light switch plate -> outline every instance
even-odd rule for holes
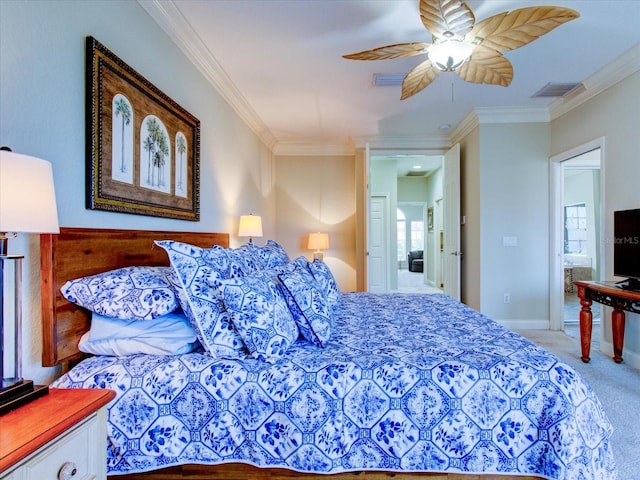
[[[518,237],[516,236],[504,236],[503,239],[503,246],[506,247],[514,247],[518,245]]]

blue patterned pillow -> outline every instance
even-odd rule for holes
[[[284,287],[285,296],[291,312],[303,337],[317,346],[324,348],[328,343],[332,330],[332,321],[326,298],[319,285],[306,267],[307,260],[303,257],[299,257],[282,273],[278,276]]]
[[[194,329],[200,342],[212,357],[236,359],[246,357],[246,352],[241,338],[234,328],[229,315],[224,308],[221,287],[224,280],[245,275],[247,268],[246,264],[240,262],[224,248],[214,248],[206,249],[175,241],[167,240],[154,242],[167,251],[173,272],[173,279],[181,306]]]
[[[171,269],[167,267],[132,266],[117,269],[89,276],[67,281],[60,289],[63,296],[69,301],[101,315],[121,319],[150,320],[159,316],[167,314],[177,309],[179,304],[169,279]]]
[[[324,293],[327,299],[330,309],[335,310],[340,304],[340,291],[335,280],[335,278],[326,264],[322,261],[318,260],[308,263],[308,268],[311,273],[320,286],[321,289]]]
[[[299,334],[297,326],[288,308],[283,294],[277,280],[277,275],[274,271],[264,270],[250,275],[225,281],[222,292],[226,309],[231,316],[234,326],[241,336],[251,355],[258,360],[270,362],[276,360],[284,355],[290,345],[294,343]]]
[[[253,244],[247,244],[235,249],[226,248],[226,254],[238,264],[242,265],[242,269],[246,274],[252,272],[264,269],[265,265],[264,261],[259,250],[260,248]],[[225,248],[220,246],[214,246],[213,249],[221,249],[225,250]]]
[[[273,240],[269,239],[263,247],[253,245],[253,249],[255,249],[256,254],[261,257],[264,269],[271,269],[277,267],[286,265],[290,262],[290,258],[284,248],[280,244]]]

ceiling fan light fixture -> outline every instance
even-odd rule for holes
[[[429,48],[428,56],[433,65],[440,70],[446,72],[455,70],[461,66],[471,58],[472,48],[468,43],[461,41],[460,40],[445,40],[434,44]]]

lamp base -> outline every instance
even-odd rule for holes
[[[35,399],[47,394],[49,390],[48,385],[34,385],[32,380],[23,380],[9,387],[0,390],[0,415],[7,413]]]

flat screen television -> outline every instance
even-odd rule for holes
[[[640,290],[640,209],[631,209],[633,210],[614,211],[614,242],[613,249],[614,265],[613,272],[615,276],[624,277],[628,278],[618,283],[620,287],[636,290]]]

